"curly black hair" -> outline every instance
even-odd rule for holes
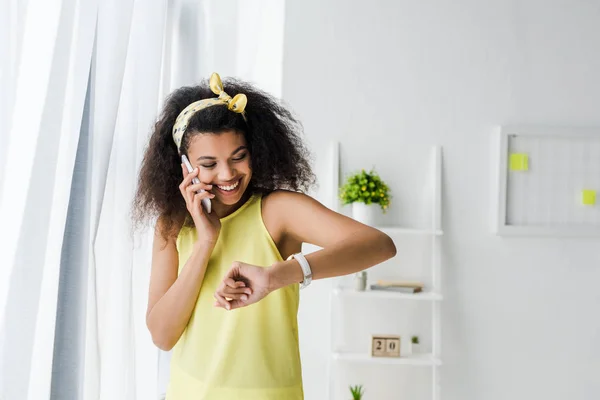
[[[244,134],[251,157],[252,177],[248,189],[253,193],[266,193],[281,189],[306,192],[317,181],[310,165],[310,154],[304,143],[302,125],[284,105],[274,97],[246,82],[231,78],[223,80],[224,89],[231,97],[243,92],[247,97],[244,120],[242,115],[231,111],[225,106],[216,105],[198,111],[189,121],[183,136],[179,153],[172,137],[172,128],[177,117],[183,109],[193,102],[207,98],[215,98],[206,80],[195,86],[178,88],[167,97],[161,114],[152,131],[140,168],[138,184],[132,207],[133,227],[137,227],[158,216],[163,221],[161,234],[165,239],[175,234],[182,225],[193,225],[179,188],[182,179],[180,154],[186,154],[192,137],[201,134],[218,134],[232,130]]]

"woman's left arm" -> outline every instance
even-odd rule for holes
[[[281,216],[285,235],[291,236],[299,242],[317,245],[323,248],[305,256],[311,268],[313,280],[351,274],[368,268],[388,260],[396,255],[396,248],[391,238],[384,233],[331,210],[307,195],[291,192],[279,191],[272,194],[271,206],[276,208]],[[294,283],[301,282],[304,278],[301,268],[295,259],[274,263],[269,269],[271,291]]]
[[[313,280],[345,275],[357,272],[386,261],[396,255],[396,248],[391,238],[379,230],[365,225],[329,209],[314,199],[304,194],[286,191],[277,191],[269,195],[269,212],[277,217],[284,235],[292,238],[301,243],[309,243],[323,248],[305,256],[312,271]],[[231,309],[247,306],[258,301],[273,291],[291,284],[303,281],[304,275],[297,260],[292,260],[277,262],[267,268],[254,266],[239,262],[235,263],[224,278],[236,280],[243,279],[253,291],[251,296],[244,301],[238,300],[231,300]]]

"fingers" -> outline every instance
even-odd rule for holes
[[[243,301],[247,300],[252,293],[252,289],[244,287],[233,288],[226,285],[222,285],[216,292],[217,295],[226,299],[242,300]]]
[[[217,305],[228,310],[232,309],[231,308],[231,306],[229,302],[222,296],[217,293],[215,293],[214,296],[216,300],[215,306],[217,306]]]
[[[252,289],[244,286],[246,285],[242,282],[236,281],[227,277],[216,292],[215,297],[216,301],[215,305],[229,310],[233,309],[234,303],[238,307],[246,302],[252,293]]]
[[[246,300],[248,296],[252,294],[252,289],[246,286],[243,281],[235,281],[231,278],[226,278],[223,283],[224,285],[222,289],[222,293],[227,297],[231,298],[236,299]],[[243,296],[245,293],[246,297]]]
[[[225,306],[217,299],[215,306],[223,307],[229,310],[242,307],[249,304],[253,291],[245,281],[241,273],[243,262],[235,261],[232,266],[226,274],[224,280],[214,297],[227,298],[231,299]]]
[[[228,301],[235,300],[246,301],[248,298],[248,294],[244,293],[228,293],[224,292],[224,296],[221,297],[223,297]]]
[[[187,204],[191,204],[191,200],[193,199],[190,194],[186,191],[186,189],[190,184],[193,178],[197,176],[199,169],[195,168],[191,173],[187,173],[186,167],[182,164],[182,168],[184,172],[184,178],[182,182],[179,186],[180,191],[186,202],[190,202]]]
[[[181,191],[185,190],[187,188],[191,185],[194,178],[198,178],[199,174],[199,167],[193,169],[192,172],[188,173],[186,168],[182,164],[182,169],[184,172],[184,178],[179,187]],[[198,191],[202,189],[209,191],[208,190],[212,189],[212,185],[206,184],[200,182],[193,185],[194,187],[193,191]]]
[[[191,187],[197,185],[191,185],[186,188],[186,197],[193,199],[197,196],[199,196],[201,200],[202,199],[207,198],[211,199],[215,197],[215,195],[214,194],[207,191],[201,192],[197,192],[189,188],[193,188]]]
[[[200,190],[204,190],[207,192],[209,192],[213,187],[212,185],[203,183],[202,182],[198,184],[192,184],[186,187],[186,190],[192,192],[199,192]]]
[[[245,281],[243,278],[241,271],[242,269],[242,263],[238,261],[234,261],[225,276],[225,279],[232,279],[237,282],[238,281]]]
[[[211,185],[198,184],[196,185],[191,185],[186,188],[186,193],[185,198],[189,199],[188,201],[195,205],[194,209],[198,209],[200,201],[205,198],[212,199],[216,196],[208,191],[201,191],[200,186],[209,186]],[[195,191],[194,188],[199,188]]]
[[[250,304],[246,301],[236,300],[232,300],[230,303],[230,310],[232,310],[246,306],[247,306]]]
[[[191,194],[189,196],[193,196],[191,201],[192,207],[189,211],[192,216],[195,216],[204,212],[204,210],[202,207],[201,203],[203,199],[207,198],[211,199],[214,198],[214,195],[208,192],[201,192],[203,193]]]
[[[207,198],[211,199],[216,196],[210,192],[212,185],[201,183],[192,183],[193,179],[198,177],[199,172],[199,168],[195,168],[190,174],[184,164],[181,164],[184,177],[183,181],[179,186],[180,191],[186,202],[186,203],[191,214],[193,210],[200,210],[200,200]],[[196,198],[197,194],[201,196],[198,200]]]
[[[186,167],[182,164],[182,168],[184,176],[184,178],[181,184],[187,186],[191,182],[193,178],[198,176],[199,172],[199,168],[195,167],[192,171],[193,172],[188,172]]]
[[[187,168],[186,168],[184,163],[181,163],[182,171],[184,179],[187,177],[188,173]]]
[[[242,288],[234,289],[226,287],[225,288],[220,294],[227,298],[246,300],[248,297],[252,292],[250,288]]]
[[[191,201],[192,205],[192,210],[189,211],[192,216],[196,216],[197,213],[201,213],[202,212],[202,208],[201,204],[202,198],[200,194],[194,194]]]
[[[227,286],[231,288],[240,288],[245,287],[245,283],[242,281],[236,281],[231,278],[226,278],[223,283]]]

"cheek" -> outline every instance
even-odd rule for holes
[[[199,178],[201,182],[206,183],[211,183],[214,178],[214,174],[210,171],[200,168]]]
[[[251,162],[249,161],[245,163],[244,164],[243,169],[244,173],[250,177],[252,174],[252,169]]]

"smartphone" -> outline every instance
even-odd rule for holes
[[[186,167],[189,173],[193,172],[193,169],[186,155],[182,155],[182,161]],[[202,203],[207,213],[211,213],[211,204],[210,199],[206,198],[202,200]],[[196,184],[200,183],[199,179],[195,176],[192,180],[192,183]],[[202,189],[201,188],[200,193],[204,192],[206,191]]]

